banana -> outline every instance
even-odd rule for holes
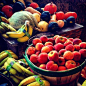
[[[11,74],[16,75],[17,73],[17,71],[10,66],[9,65],[6,61],[4,64],[5,69],[9,71]]]
[[[6,52],[0,55],[0,61],[4,59],[4,58],[8,56],[8,54]]]
[[[4,65],[4,64],[7,60],[9,57],[7,57],[0,62],[0,66]]]
[[[2,34],[2,37],[7,38],[8,38],[10,37],[5,34]]]
[[[15,59],[18,59],[18,57],[16,54],[14,55],[11,56]]]
[[[21,83],[20,82],[20,80],[14,76],[12,75],[10,75],[10,78],[17,84]]]
[[[30,76],[35,74],[31,72],[31,71],[20,65],[19,66],[23,71],[22,75],[23,74],[29,75]]]
[[[0,34],[2,34],[6,32],[4,28],[0,25]]]
[[[26,41],[30,39],[28,38],[32,35],[33,31],[33,28],[29,25],[30,26],[26,26],[29,27],[28,30],[28,36],[26,35],[23,37],[17,39],[18,42],[26,42]]]
[[[12,38],[19,38],[24,36],[26,31],[27,31],[27,24],[28,24],[26,20],[24,25],[22,25],[22,26],[18,31],[12,32],[6,32],[7,35]]]
[[[38,76],[30,76],[24,79],[20,82],[18,86],[20,86],[24,85],[24,86],[32,82],[36,81],[35,77],[36,79],[38,77],[42,80],[44,80],[44,78],[40,76],[36,75]]]
[[[6,32],[10,30],[6,27],[6,26],[4,22],[1,22],[0,25],[4,28]]]
[[[45,80],[40,80],[42,81],[36,82],[38,81],[34,82],[33,82],[27,85],[28,86],[50,86],[50,83],[49,82]],[[40,84],[40,82],[42,83],[43,81],[43,84]]]
[[[13,68],[18,71],[19,73],[22,73],[24,71],[19,66],[20,64],[18,62],[15,62],[15,60],[13,58],[8,58],[7,61],[8,64],[12,64],[12,68]],[[14,63],[13,62],[14,62]]]
[[[23,76],[13,75],[20,80],[26,79],[25,78],[25,76]]]
[[[0,16],[0,22],[2,22],[9,23],[8,19],[2,16]]]
[[[1,51],[3,52],[0,52],[0,55],[4,53],[5,53],[5,51]]]
[[[16,29],[15,29],[9,24],[2,22],[1,21],[1,25],[9,31],[16,31]]]
[[[4,71],[2,74],[6,75],[8,72],[9,71]]]

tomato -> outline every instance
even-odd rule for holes
[[[77,13],[75,12],[67,12],[63,15],[65,15],[65,19],[66,19],[71,16],[73,16],[76,20],[77,16]]]
[[[60,11],[58,12],[56,12],[56,19],[59,20],[63,20],[65,16],[64,13],[65,12]]]

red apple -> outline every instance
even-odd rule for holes
[[[37,57],[40,53],[40,51],[36,51],[35,55],[36,53]]]
[[[63,57],[67,60],[72,60],[74,57],[73,53],[70,51],[65,51],[63,55]]]
[[[36,50],[41,51],[42,47],[44,46],[43,43],[37,43],[35,46]]]
[[[73,38],[72,38],[67,39],[73,42]]]
[[[44,69],[46,69],[46,64],[41,64],[39,67],[39,68]]]
[[[86,42],[82,42],[79,44],[81,49],[86,49]]]
[[[54,38],[48,38],[48,41],[53,43],[53,45],[55,41]]]
[[[58,37],[60,36],[58,35],[56,35],[52,38],[54,38],[54,40]]]
[[[2,7],[2,13],[3,11],[5,15],[9,18],[13,15],[13,9],[10,5],[6,5]]]
[[[49,61],[46,65],[46,69],[49,70],[53,71],[57,71],[58,67],[58,65],[53,62],[55,61]]]
[[[30,57],[30,61],[35,64],[35,63],[39,62],[37,61],[38,57],[36,54],[32,54]]]
[[[73,44],[73,42],[69,40],[67,40],[64,44],[65,47],[70,44]]]
[[[48,41],[48,39],[46,35],[42,35],[40,38],[40,40],[44,43]]]
[[[67,40],[62,36],[60,36],[56,38],[55,41],[56,45],[58,43],[63,43]]]
[[[43,54],[43,52],[47,53],[50,52],[50,48],[47,46],[43,46],[45,47],[42,47],[41,51]]]
[[[48,60],[48,54],[46,53],[40,53],[38,56],[38,62],[42,64],[46,63]]]
[[[60,43],[58,43],[54,45],[54,49],[57,51],[61,51],[59,50],[64,49],[64,45]]]
[[[74,46],[75,50],[75,51],[79,51],[80,49],[80,45],[75,44]]]
[[[45,46],[50,45],[54,46],[53,45],[53,43],[51,42],[45,42]]]
[[[57,51],[55,50],[53,50],[48,53],[48,58],[49,60],[57,62],[59,57],[59,55]]]
[[[82,42],[82,40],[78,38],[74,38],[76,39],[73,39],[73,44],[75,44],[73,45],[78,44]]]
[[[59,57],[58,59],[58,63],[57,61],[58,65],[60,65],[61,66],[65,64],[65,60],[64,57]]]
[[[28,47],[27,51],[26,51],[28,55],[30,55],[35,54],[36,50],[35,47]]]
[[[58,69],[58,71],[65,71],[66,69],[66,67],[64,66],[59,66]]]
[[[66,61],[65,65],[67,69],[70,69],[76,67],[76,62],[73,60],[70,60]]]
[[[74,45],[72,44],[70,44],[66,46],[65,49],[73,52],[74,50]]]
[[[76,66],[80,66],[80,63],[78,62],[76,62]]]
[[[68,50],[65,49],[61,49],[59,52],[59,56],[63,56],[64,52]]]
[[[35,45],[38,43],[42,43],[42,41],[38,38],[34,38],[32,42],[34,46]]]
[[[82,57],[85,58],[86,58],[86,49],[80,49],[79,52],[80,52]]]
[[[34,8],[35,9],[40,6],[35,2],[33,2],[28,6]]]
[[[59,20],[63,20],[64,18],[64,12],[62,11],[58,11],[60,12],[56,12],[56,19]]]
[[[52,45],[47,45],[50,49],[51,52],[54,48]]]
[[[73,53],[74,57],[74,61],[79,61],[81,58],[81,53],[77,51],[74,51]]]

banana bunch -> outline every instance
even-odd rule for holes
[[[6,32],[7,35],[11,38],[16,38],[18,42],[26,42],[32,34],[33,30],[33,29],[28,20],[26,20],[24,25],[22,25],[22,27],[16,31],[14,32],[10,31],[12,32]]]
[[[13,58],[8,58],[6,62],[5,61],[3,68],[4,66],[4,70],[5,68],[8,72],[9,70],[10,75],[11,73],[10,78],[12,78],[18,85],[19,82],[29,76],[34,75],[34,73],[33,73],[29,70],[24,67],[18,63],[18,60],[16,60]],[[17,83],[17,81],[18,81],[18,82]]]
[[[7,61],[8,58],[13,58],[18,59],[18,57],[15,53],[10,50],[4,50],[6,51],[2,51],[0,54],[0,67],[4,65],[3,64]]]
[[[0,25],[0,33],[3,37],[8,38],[9,38],[6,34],[7,31],[15,31],[17,30],[10,25],[10,24],[3,22],[1,22]]]
[[[37,75],[32,75],[34,76],[30,76],[24,79],[20,82],[18,86],[27,86],[25,85],[30,86],[50,86],[50,83],[41,76]]]

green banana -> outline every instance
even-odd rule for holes
[[[0,66],[4,65],[4,64],[7,60],[9,57],[4,58],[0,63]]]
[[[28,84],[36,81],[35,77],[36,79],[38,77],[42,80],[44,80],[44,78],[40,76],[36,75],[38,76],[30,76],[24,79],[20,82],[18,86],[22,86],[23,85],[24,86]]]
[[[0,22],[2,22],[9,23],[8,19],[2,16],[0,16]]]
[[[28,27],[28,32],[29,36],[25,35],[25,36],[17,39],[18,42],[24,42],[28,41],[30,36],[31,36],[33,32],[33,29],[30,25],[26,27]]]
[[[19,38],[24,36],[25,34],[26,31],[27,33],[27,22],[26,24],[27,20],[23,26],[22,24],[22,26],[18,31],[12,32],[6,32],[7,35],[12,38]]]
[[[19,73],[22,73],[24,71],[19,67],[20,65],[18,62],[15,62],[15,60],[13,58],[8,58],[7,61],[8,64],[12,64],[12,68],[13,68],[18,71]],[[14,62],[14,63],[13,62]]]
[[[14,76],[12,75],[10,75],[10,78],[17,84],[21,83],[20,82],[20,80]]]
[[[10,66],[9,65],[6,61],[4,64],[5,69],[9,71],[11,74],[16,75],[17,73],[17,71]]]

